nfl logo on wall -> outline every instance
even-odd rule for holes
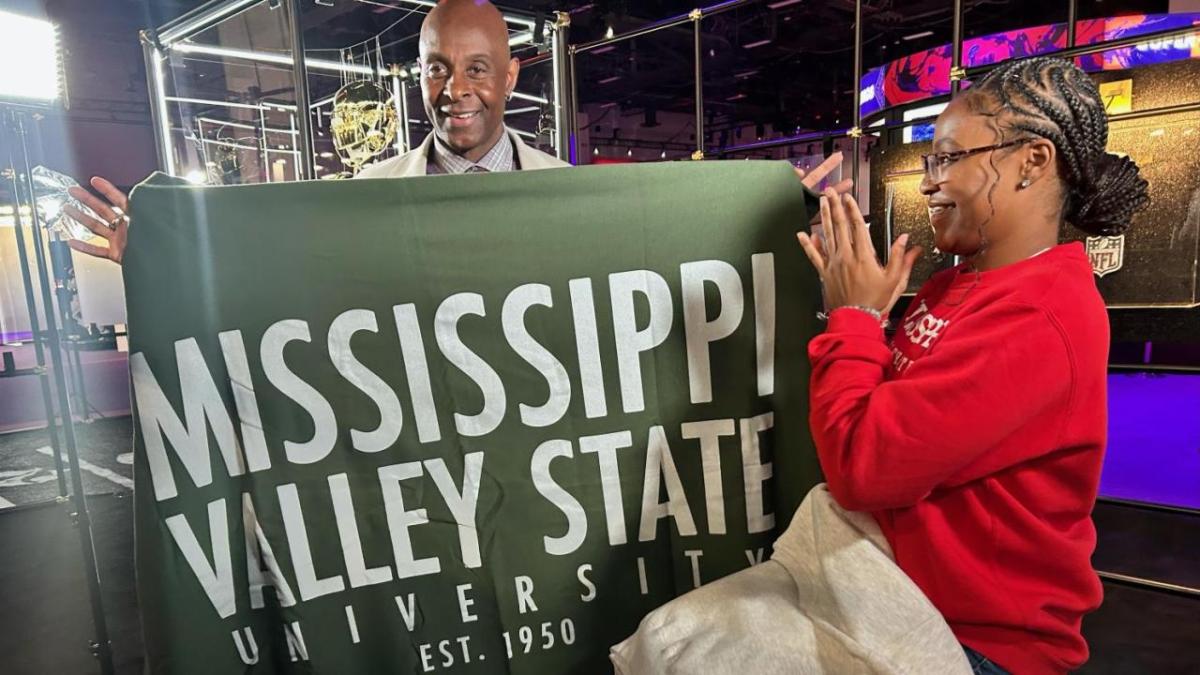
[[[1102,277],[1122,269],[1125,240],[1124,234],[1116,236],[1105,236],[1087,237],[1086,242],[1086,249],[1095,275]]]

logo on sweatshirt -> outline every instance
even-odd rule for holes
[[[926,303],[923,299],[907,318],[903,326],[903,330],[910,343],[923,349],[928,349],[945,328],[949,325],[950,321],[938,318],[930,312]],[[894,343],[892,347],[893,359],[893,369],[898,374],[902,374],[910,368],[915,360],[902,352]]]
[[[949,320],[939,319],[929,311],[926,303],[923,299],[905,322],[904,327],[905,334],[912,343],[926,349],[930,347],[932,343],[949,324]]]

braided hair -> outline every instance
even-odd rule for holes
[[[1064,184],[1065,202],[1063,211],[1065,220],[1087,233],[1099,235],[1117,235],[1127,230],[1134,214],[1149,202],[1148,183],[1140,174],[1137,164],[1127,157],[1107,152],[1108,124],[1105,108],[1097,87],[1090,77],[1070,61],[1050,56],[1003,63],[966,92],[974,108],[985,100],[999,104],[996,119],[1008,129],[1037,136],[1051,141],[1057,149],[1059,172]]]

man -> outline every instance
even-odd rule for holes
[[[505,106],[517,83],[519,60],[511,56],[506,22],[497,8],[485,0],[442,0],[427,16],[422,25],[419,44],[422,95],[425,112],[434,129],[421,145],[402,155],[366,167],[357,177],[375,178],[556,168],[570,165],[525,144],[518,135],[504,126]],[[71,216],[108,241],[108,247],[71,239],[69,244],[74,250],[121,262],[128,230],[128,197],[107,179],[94,177],[90,185],[104,197],[99,199],[81,187],[72,188],[69,194],[92,209],[102,220],[95,219],[68,205],[66,210]]]
[[[360,172],[359,178],[407,177],[434,174],[494,172],[556,168],[570,165],[528,146],[504,124],[505,103],[516,86],[520,62],[511,56],[506,25],[500,12],[488,0],[441,0],[423,21],[419,45],[423,105],[434,130],[420,146],[400,156],[367,167]],[[127,196],[108,180],[96,176],[89,181],[103,200],[81,187],[70,188],[71,196],[90,207],[101,219],[94,218],[68,205],[65,211],[97,235],[109,241],[107,247],[73,239],[67,243],[77,251],[121,263],[129,225]],[[836,153],[807,175],[797,169],[802,182],[812,189],[843,161],[840,153]],[[839,193],[850,190],[848,179],[835,186]]]
[[[426,114],[434,128],[421,145],[407,153],[367,167],[358,176],[362,178],[400,177],[417,175],[540,169],[564,167],[568,164],[524,144],[518,135],[504,126],[505,106],[516,86],[520,62],[510,54],[506,22],[493,4],[471,0],[444,0],[429,13],[422,25],[419,44],[422,97]]]

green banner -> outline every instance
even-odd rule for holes
[[[588,673],[608,671],[607,648],[632,633],[643,615],[675,596],[767,558],[770,544],[819,474],[807,427],[807,338],[816,332],[819,286],[793,235],[807,219],[806,194],[785,162],[696,162],[459,176],[201,188],[154,176],[133,191],[131,236],[124,263],[136,412],[137,564],[149,667],[156,673]]]

